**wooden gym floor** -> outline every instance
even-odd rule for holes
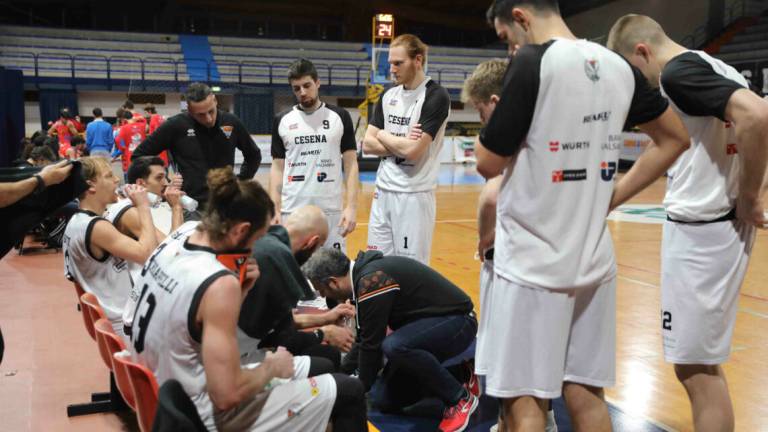
[[[91,392],[108,391],[108,375],[95,345],[84,331],[80,315],[76,310],[74,288],[63,278],[62,254],[48,252],[19,256],[13,250],[0,264],[0,322],[6,341],[5,359],[0,367],[0,431],[117,431],[134,429],[136,424],[109,414],[93,415],[70,419],[66,417],[66,404],[86,401]],[[659,257],[661,225],[654,222],[664,191],[664,181],[660,180],[630,203],[640,205],[627,213],[642,214],[649,223],[609,221],[619,265],[617,308],[617,385],[607,391],[608,401],[640,423],[649,421],[667,430],[692,431],[690,410],[685,392],[676,380],[671,366],[663,362],[660,332]],[[768,233],[760,230],[740,300],[731,359],[725,366],[735,409],[737,431],[768,430],[768,339]],[[476,241],[476,200],[481,187],[476,181],[442,182],[437,195],[437,221],[432,252],[432,266],[467,291],[478,304],[479,262],[474,260]],[[361,195],[358,214],[359,228],[349,238],[348,253],[353,256],[366,245],[366,232],[373,187],[366,181]],[[266,180],[263,169],[258,178]]]

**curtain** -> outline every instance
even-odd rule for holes
[[[41,124],[41,129],[46,132],[50,126],[46,124],[50,121],[56,121],[59,117],[59,111],[63,108],[68,108],[72,116],[78,115],[77,93],[70,90],[40,90],[39,96],[39,100]]]
[[[274,114],[274,96],[272,92],[263,94],[249,94],[241,93],[235,95],[234,102],[235,107],[234,112],[242,122],[250,134],[271,134],[272,125]]]
[[[20,142],[25,134],[24,97],[23,75],[20,70],[11,70],[0,67],[0,166],[4,167],[9,166],[13,160],[15,160],[20,150]]]

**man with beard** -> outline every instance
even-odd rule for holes
[[[267,234],[253,245],[253,255],[259,265],[261,276],[244,300],[239,320],[238,339],[242,363],[252,363],[264,356],[264,347],[285,346],[292,354],[324,358],[331,361],[335,371],[340,367],[340,351],[349,351],[355,338],[349,329],[339,325],[343,319],[354,317],[355,311],[353,306],[343,303],[322,314],[295,314],[293,310],[299,300],[314,299],[314,293],[307,280],[302,273],[300,267],[325,241],[328,235],[328,224],[321,208],[314,206],[305,206],[297,209],[284,221],[284,226],[274,225],[270,227]],[[313,332],[299,331],[307,328],[318,328]],[[319,362],[313,357],[311,369]]]
[[[276,206],[277,222],[285,218],[300,206],[315,205],[321,208],[328,220],[329,230],[325,246],[346,251],[345,237],[355,229],[358,186],[357,144],[351,118],[348,112],[342,108],[322,102],[319,98],[320,83],[316,68],[309,60],[301,59],[294,62],[289,69],[289,81],[298,104],[277,115],[274,121],[271,152],[273,159],[270,174],[270,195]],[[346,188],[346,207],[343,207],[342,163]]]

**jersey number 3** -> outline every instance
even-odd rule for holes
[[[154,311],[156,304],[156,300],[154,294],[150,294],[147,298],[146,303],[147,301],[148,307],[146,313],[141,317],[138,323],[138,336],[134,342],[134,346],[138,354],[144,351],[144,344],[147,328],[150,320]]]

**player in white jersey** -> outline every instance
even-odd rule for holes
[[[138,281],[141,286],[141,296],[135,312],[135,327],[131,340],[136,354],[156,376],[159,384],[169,379],[178,379],[195,405],[203,422],[209,430],[264,431],[325,431],[330,417],[335,431],[365,431],[366,419],[362,385],[356,379],[338,375],[322,375],[306,379],[294,379],[294,359],[283,347],[266,354],[262,363],[241,368],[236,335],[238,318],[242,300],[258,277],[258,266],[249,259],[245,276],[242,280],[216,259],[218,255],[247,248],[265,232],[275,210],[266,191],[255,180],[239,182],[230,167],[210,171],[208,175],[209,200],[202,220],[191,235],[185,237],[180,229],[158,248],[146,264]]]
[[[272,163],[270,173],[270,195],[276,206],[277,223],[285,219],[294,211],[302,206],[313,205],[320,207],[328,218],[329,232],[324,247],[334,247],[346,252],[346,236],[353,231],[356,225],[357,198],[359,187],[359,172],[357,160],[357,145],[351,118],[348,112],[342,108],[322,102],[319,97],[320,82],[316,68],[309,60],[299,59],[289,67],[289,82],[298,104],[275,116],[272,134]],[[342,182],[346,185],[346,206],[342,211],[344,189]]]
[[[691,399],[695,431],[725,431],[734,429],[734,415],[724,372],[720,365],[728,359],[737,310],[738,296],[747,268],[755,236],[755,227],[762,227],[765,222],[762,194],[768,161],[768,103],[751,91],[745,78],[735,69],[701,51],[689,50],[672,41],[657,22],[646,16],[630,15],[618,19],[610,34],[609,45],[642,71],[653,86],[659,87],[683,121],[691,136],[691,146],[668,171],[667,190],[664,202],[668,217],[663,229],[662,248],[662,333],[666,360],[675,365],[675,372]]]
[[[121,233],[113,224],[101,217],[108,205],[117,201],[116,189],[121,181],[114,175],[107,159],[96,157],[80,158],[82,177],[90,188],[80,197],[79,210],[68,222],[63,239],[65,274],[68,278],[80,284],[86,292],[94,293],[118,335],[130,335],[133,306],[138,299],[138,292],[128,271],[128,263],[144,263],[158,243],[150,212],[146,191],[142,186],[127,185],[125,191],[136,209],[139,221],[139,229],[137,239]]]
[[[174,178],[174,182],[170,186],[166,176],[163,159],[155,156],[147,156],[133,159],[127,173],[127,184],[138,184],[157,197],[165,197],[166,201],[150,202],[150,210],[159,242],[183,223],[183,209],[181,205],[181,179],[178,175]],[[108,206],[103,216],[124,234],[135,238],[139,236],[140,226],[138,212],[130,199],[124,198]],[[129,270],[134,280],[138,278],[139,273],[144,263],[128,263]]]
[[[377,104],[364,139],[363,148],[366,153],[382,157],[376,176],[376,185],[368,230],[368,250],[380,250],[386,255],[405,256],[429,264],[435,220],[435,192],[439,170],[439,155],[450,110],[450,97],[447,91],[425,74],[424,67],[427,60],[427,47],[417,36],[404,34],[394,39],[390,47],[388,60],[393,80],[397,85],[384,92]]]
[[[482,263],[480,279],[480,309],[486,309],[485,302],[492,287],[493,277],[493,261],[497,202],[499,190],[501,186],[502,175],[489,180],[483,188],[478,199],[478,234],[479,238],[477,256]],[[466,104],[470,104],[479,112],[481,124],[485,125],[493,112],[500,98],[504,74],[508,65],[508,61],[500,59],[492,59],[484,62],[477,66],[470,77],[465,82],[461,93],[462,101]],[[485,375],[486,370],[483,345],[488,343],[493,344],[493,340],[485,337],[486,329],[491,323],[484,314],[480,319],[477,338],[477,345],[475,361],[475,369],[478,375]],[[557,432],[557,426],[550,401],[547,413],[546,432]],[[499,424],[492,427],[490,432],[505,431],[505,426],[501,417]]]
[[[481,357],[486,359],[486,393],[504,400],[504,418],[509,430],[544,430],[547,401],[563,394],[576,430],[604,431],[612,428],[602,390],[615,381],[615,256],[605,220],[613,194],[624,200],[657,179],[689,144],[685,128],[666,102],[625,59],[599,45],[573,36],[560,15],[557,0],[497,0],[488,11],[488,19],[501,39],[507,41],[515,55],[510,62],[500,100],[476,143],[479,172],[488,179],[504,174],[498,199],[494,249],[494,281],[480,316],[487,313],[491,324],[485,334],[494,344],[484,344]],[[630,181],[613,190],[624,124],[639,124],[655,141],[626,176]]]

